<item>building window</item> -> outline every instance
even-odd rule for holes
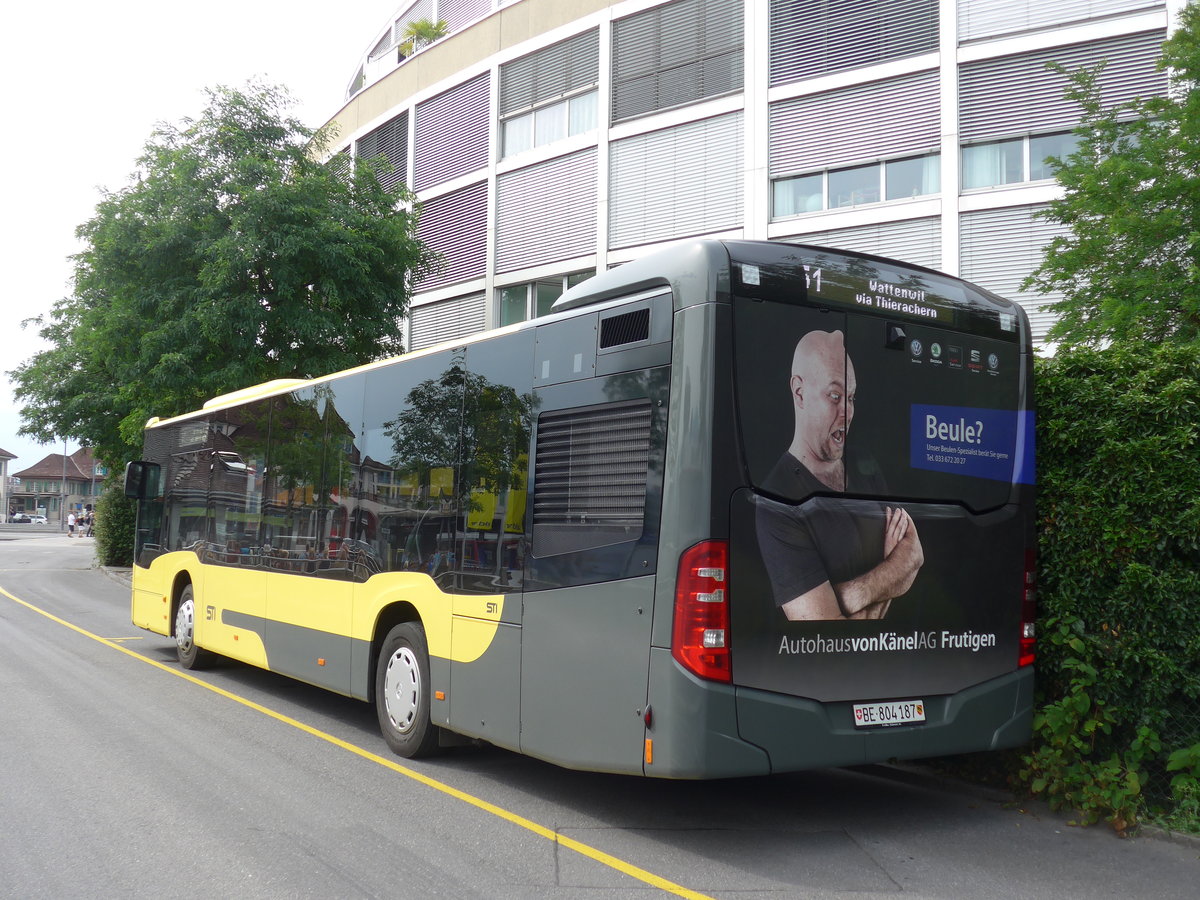
[[[501,138],[501,158],[506,158],[533,148],[545,146],[568,137],[594,130],[597,126],[597,87],[599,80],[599,30],[594,28],[500,66],[498,107]]]
[[[1030,180],[1041,180],[1054,178],[1058,168],[1047,161],[1051,158],[1066,159],[1078,149],[1079,139],[1077,135],[1069,132],[1056,134],[1033,136],[1029,137],[1029,148]]]
[[[818,211],[918,197],[937,193],[940,189],[940,158],[937,153],[919,156],[778,179],[772,183],[773,205],[772,218],[780,219]]]
[[[824,174],[815,174],[777,180],[773,184],[773,218],[784,218],[824,209]]]
[[[594,130],[597,126],[597,91],[593,89],[583,94],[553,103],[503,120],[502,125],[502,158],[506,158],[533,148],[546,146],[568,137]]]
[[[885,162],[886,200],[897,200],[933,194],[940,190],[940,156],[936,154],[925,156]]]
[[[584,133],[597,128],[598,91],[591,91],[569,100],[569,113],[568,132],[570,136]]]
[[[499,326],[505,326],[540,317],[549,313],[554,302],[569,288],[593,276],[594,269],[565,276],[559,276],[505,287],[498,289],[499,313]]]
[[[829,208],[836,208],[880,202],[881,172],[878,164],[829,171],[827,177],[828,203]]]
[[[1049,157],[1063,158],[1075,151],[1079,140],[1071,131],[969,145],[962,147],[962,185],[965,190],[1052,179],[1055,173],[1054,167],[1047,162]]]

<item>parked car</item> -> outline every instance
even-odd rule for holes
[[[9,523],[41,524],[40,525],[48,524],[45,516],[34,514],[18,513],[9,517]]]

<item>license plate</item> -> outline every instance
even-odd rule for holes
[[[925,721],[925,708],[922,700],[899,701],[853,704],[854,726],[862,728],[901,725]]]

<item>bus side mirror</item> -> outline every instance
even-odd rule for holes
[[[126,497],[139,500],[145,499],[157,496],[160,470],[160,464],[144,461],[132,461],[127,463],[125,470],[124,491]]]

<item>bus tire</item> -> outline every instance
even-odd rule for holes
[[[192,585],[188,584],[182,589],[175,617],[175,634],[177,657],[182,667],[190,670],[203,668],[211,662],[213,654],[200,648],[195,642],[195,610],[194,591]]]
[[[427,643],[423,626],[416,622],[406,622],[392,627],[382,646],[376,669],[375,696],[377,714],[382,734],[389,747],[400,757],[414,759],[435,754],[439,746],[439,730],[430,720],[431,692]]]

